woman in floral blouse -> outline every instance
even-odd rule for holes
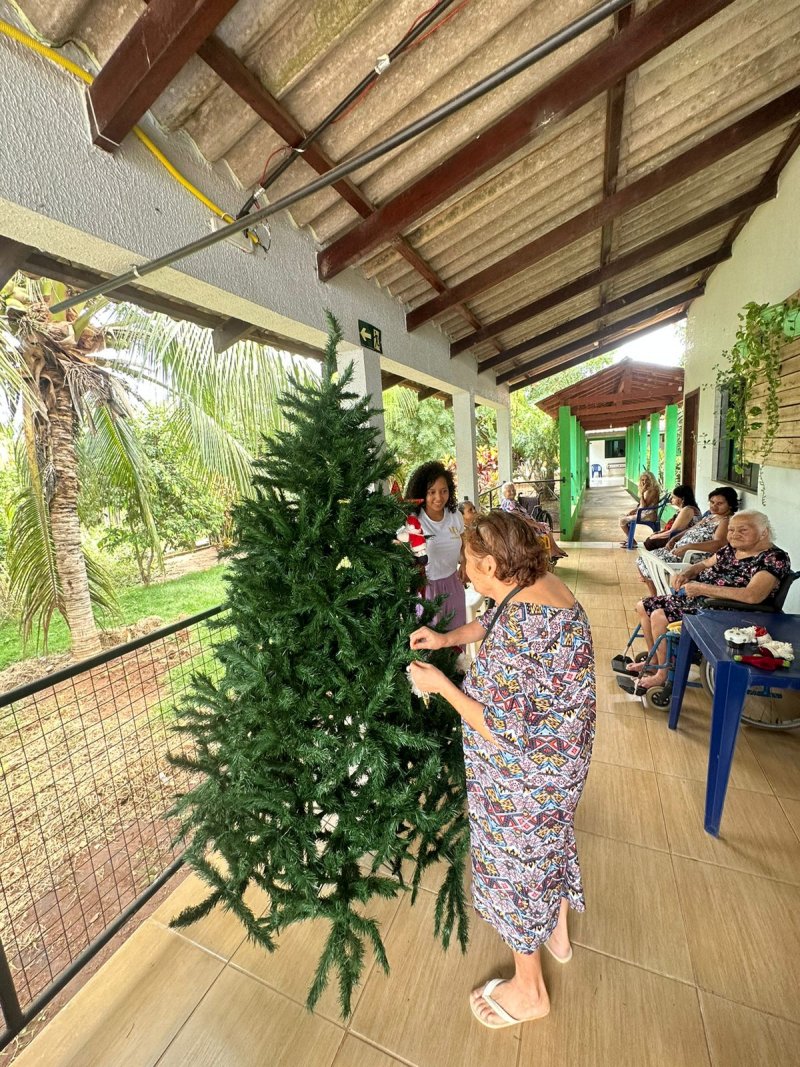
[[[668,624],[698,611],[704,596],[734,601],[743,605],[767,603],[774,597],[780,583],[790,571],[791,564],[787,553],[774,545],[772,532],[767,515],[757,511],[742,511],[732,516],[728,525],[728,543],[713,556],[682,571],[673,581],[673,588],[684,595],[656,596],[644,598],[636,607],[644,636],[650,647],[666,631]],[[655,672],[639,679],[637,695],[643,690],[666,683],[666,665],[662,663]],[[633,663],[630,668],[635,673],[642,665]]]

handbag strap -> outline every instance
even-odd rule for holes
[[[525,586],[519,585],[511,590],[501,602],[496,611],[491,621],[487,627],[481,642],[482,645],[488,637],[503,610],[512,597],[522,590]]]

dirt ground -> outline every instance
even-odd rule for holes
[[[165,817],[176,796],[190,786],[188,773],[171,765],[167,753],[180,751],[184,742],[174,731],[176,702],[187,692],[193,671],[213,668],[212,635],[204,624],[174,634],[0,709],[0,794],[4,793],[10,818],[0,824],[0,933],[23,1008],[172,861],[176,822]],[[154,616],[106,637],[110,645],[157,629],[164,621]],[[4,1067],[42,1025],[36,1023],[0,1057]],[[59,999],[60,1003],[90,976],[94,967],[73,982]],[[25,666],[17,663],[15,683],[21,685]],[[124,929],[128,937],[137,920]]]

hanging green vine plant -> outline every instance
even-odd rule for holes
[[[728,365],[717,368],[717,385],[728,392],[726,431],[735,444],[735,469],[742,474],[745,460],[746,437],[758,436],[759,442],[755,457],[762,468],[770,456],[780,423],[779,385],[782,347],[787,341],[800,336],[800,302],[794,299],[775,305],[748,303],[740,314],[735,341],[730,351],[722,354]],[[763,473],[760,478],[763,501]],[[762,396],[763,384],[767,390]]]

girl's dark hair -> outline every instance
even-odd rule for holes
[[[723,486],[712,490],[708,495],[709,502],[712,497],[721,497],[725,499],[729,506],[731,515],[736,513],[739,508],[739,499],[738,495],[734,489],[728,486]]]
[[[418,500],[422,502],[413,509],[418,514],[424,505],[425,497],[430,486],[440,478],[445,478],[449,492],[449,498],[445,509],[454,513],[458,507],[455,484],[452,473],[439,461],[430,461],[413,470],[404,493],[404,499],[411,501]]]
[[[683,502],[684,506],[698,507],[693,488],[687,484],[678,484],[673,490],[672,495],[680,498]]]
[[[491,555],[497,563],[496,577],[501,581],[511,581],[522,586],[531,585],[548,570],[549,550],[548,541],[538,533],[533,525],[520,516],[498,510],[494,510],[487,515],[479,517],[473,525],[466,527],[462,540],[474,555],[481,558]]]

